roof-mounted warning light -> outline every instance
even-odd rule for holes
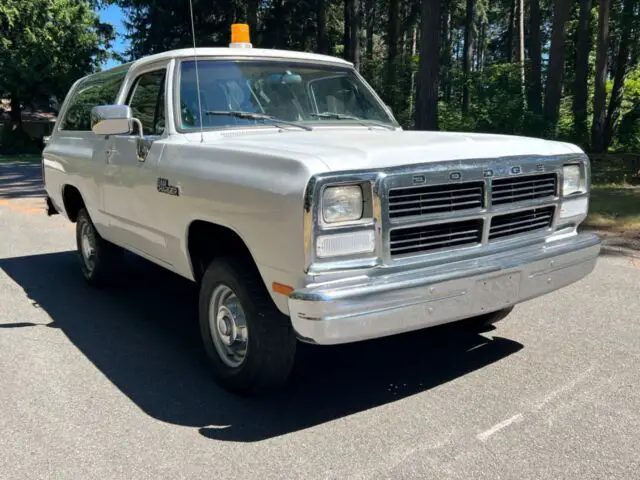
[[[229,45],[230,48],[252,48],[252,44],[250,43],[249,24],[231,24],[231,42]]]

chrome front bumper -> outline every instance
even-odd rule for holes
[[[318,286],[296,290],[289,296],[289,310],[294,329],[301,340],[319,344],[335,344],[352,342],[400,333],[455,321],[504,308],[546,294],[582,279],[594,269],[600,250],[600,238],[592,234],[578,235],[540,245],[530,246],[476,259],[394,273],[385,273],[382,268],[369,276],[360,276]]]

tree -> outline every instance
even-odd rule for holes
[[[12,109],[11,116],[15,131],[21,129],[21,117],[22,105],[48,104],[52,97],[61,100],[75,80],[94,70],[108,57],[107,49],[114,38],[113,27],[100,23],[87,0],[4,0],[0,5],[0,30],[2,34],[0,41],[0,92],[10,96]]]
[[[419,67],[419,80],[417,84],[415,124],[417,130],[438,130],[438,88],[440,37],[440,0],[422,0],[422,25]]]
[[[551,47],[549,62],[549,68],[546,85],[544,108],[544,117],[554,135],[556,126],[559,116],[560,104],[562,93],[562,80],[564,69],[566,30],[567,22],[569,18],[571,9],[571,0],[555,0],[554,7]]]
[[[591,17],[591,0],[581,0],[578,33],[578,40],[576,66],[576,72],[574,84],[573,112],[574,116],[574,137],[584,145],[586,142],[588,133],[587,126],[588,79],[588,68],[589,56],[591,49],[590,21]]]
[[[606,102],[606,92],[605,87],[607,76],[607,55],[609,39],[609,23],[611,0],[600,0],[599,11],[597,51],[594,97],[593,118],[591,138],[591,149],[597,152],[601,152],[606,148],[604,142],[604,127],[606,119],[606,114],[605,110]]]
[[[349,39],[350,44],[348,49],[349,59],[353,63],[356,70],[360,70],[361,48],[360,44],[361,40],[360,30],[362,9],[361,6],[361,0],[348,0],[350,24]]]
[[[621,28],[622,32],[615,68],[614,82],[605,124],[603,146],[605,150],[610,146],[620,113],[620,110],[624,88],[624,82],[628,72],[629,58],[631,47],[632,31],[634,24],[634,8],[637,0],[625,0],[623,10],[621,22]]]
[[[529,29],[530,33],[529,49],[531,64],[531,70],[528,93],[528,108],[534,113],[538,114],[542,113],[542,50],[540,34],[541,26],[540,0],[530,0],[530,25]]]
[[[474,0],[466,0],[466,11],[464,37],[464,47],[463,70],[464,77],[462,111],[463,115],[468,115],[470,106],[469,89],[471,62],[473,58],[473,41],[474,19]]]

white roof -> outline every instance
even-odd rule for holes
[[[306,60],[329,63],[348,66],[353,66],[352,63],[340,58],[331,56],[298,51],[271,49],[250,48],[208,47],[200,47],[195,49],[195,54],[199,57],[259,57],[277,59]],[[132,68],[156,61],[174,58],[194,57],[194,48],[186,48],[167,51],[143,57],[137,60],[131,64]]]

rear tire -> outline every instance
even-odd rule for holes
[[[86,209],[82,208],[78,213],[76,221],[76,235],[77,249],[82,272],[85,279],[90,285],[98,287],[106,286],[113,281],[116,276],[123,257],[123,250],[117,246],[107,241],[100,236],[95,227]]]
[[[201,281],[199,303],[199,320],[202,340],[216,381],[222,388],[239,395],[254,395],[277,389],[285,385],[289,378],[294,365],[297,341],[289,319],[277,309],[265,288],[258,271],[252,262],[241,258],[233,257],[214,259],[209,265]]]

